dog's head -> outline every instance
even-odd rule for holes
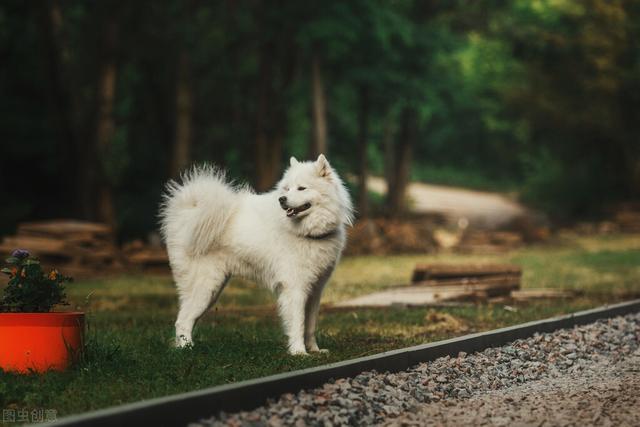
[[[283,213],[302,234],[306,235],[315,236],[331,232],[344,224],[351,225],[353,218],[353,210],[349,195],[341,179],[333,169],[324,155],[320,154],[316,161],[300,162],[291,156],[290,166],[277,186],[278,201]]]

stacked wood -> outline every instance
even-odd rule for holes
[[[110,227],[104,224],[74,220],[63,219],[37,222],[32,222],[19,224],[16,235],[5,237],[0,245],[0,252],[7,254],[18,248],[26,249],[39,258],[45,267],[55,267],[64,273],[76,277],[85,277],[116,269],[121,266],[113,233]]]
[[[510,295],[511,291],[519,289],[522,273],[521,267],[516,265],[500,264],[480,264],[462,265],[440,264],[418,264],[414,270],[411,283],[415,286],[437,289],[457,289],[461,291],[460,298],[483,299]]]
[[[515,218],[506,225],[504,229],[520,234],[525,243],[530,243],[546,241],[551,237],[551,232],[550,225],[547,218],[543,215],[534,213],[529,213]]]
[[[462,265],[440,264],[418,264],[414,271],[411,285],[395,286],[391,288],[338,303],[335,307],[382,307],[395,305],[408,306],[434,306],[463,304],[467,302],[488,302],[525,301],[540,299],[559,298],[568,298],[575,295],[574,291],[548,289],[532,289],[520,290],[522,271],[521,266],[505,264],[480,264]]]
[[[154,245],[149,245],[140,240],[135,240],[124,245],[122,250],[126,264],[130,268],[144,273],[163,274],[169,274],[170,272],[168,256],[165,247]]]
[[[523,245],[523,237],[521,233],[506,231],[473,230],[465,233],[457,249],[462,252],[500,253],[515,249]]]
[[[380,218],[359,220],[355,225],[348,230],[348,239],[349,243],[346,248],[346,255],[362,255],[366,254],[381,255],[396,253],[425,253],[435,251],[437,246],[433,238],[433,231],[440,218],[434,217],[423,217],[421,218],[408,218],[401,220],[392,220]]]
[[[483,277],[494,277],[515,276],[520,277],[522,273],[522,269],[519,265],[505,264],[418,264],[415,268],[412,277],[413,283],[429,280],[433,281],[447,279],[461,280],[478,278]]]
[[[489,302],[526,301],[539,299],[560,298],[568,298],[575,295],[574,291],[546,289],[532,289],[520,290],[520,283],[522,272],[521,266],[504,264],[479,264],[463,265],[437,264],[421,264],[416,266],[414,271],[411,285],[401,285],[338,303],[335,307],[381,307],[397,305],[406,306],[429,306],[458,305],[470,302]]]
[[[640,233],[640,203],[628,203],[619,206],[614,213],[614,221],[619,227],[621,231],[631,233]]]

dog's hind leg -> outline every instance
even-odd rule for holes
[[[192,331],[196,321],[203,315],[205,311],[215,303],[220,295],[226,284],[228,278],[223,269],[211,264],[202,262],[193,265],[186,278],[189,283],[182,283],[187,286],[179,286],[180,297],[179,308],[179,312],[175,323],[176,333],[176,346],[181,348],[192,344]]]
[[[278,297],[278,306],[288,340],[288,349],[290,354],[295,355],[307,354],[304,341],[305,317],[305,309],[308,297],[308,292],[304,289],[285,285],[281,285]]]

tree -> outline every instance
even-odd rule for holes
[[[268,35],[258,44],[258,75],[256,116],[255,125],[256,133],[254,157],[256,177],[255,181],[257,191],[264,191],[270,189],[276,182],[279,176],[283,156],[282,151],[287,128],[287,118],[286,100],[287,92],[293,80],[296,62],[296,51],[293,37],[295,33],[292,22],[284,17],[286,15],[282,9],[275,10],[271,7],[260,4],[256,10],[256,20],[260,33]]]
[[[320,154],[327,154],[327,135],[326,98],[320,56],[318,52],[312,53],[311,66],[312,105],[312,132],[309,157],[314,159]]]
[[[392,158],[387,160],[391,162],[389,169],[389,173],[387,185],[387,214],[391,217],[398,217],[405,211],[406,197],[406,190],[409,183],[413,146],[415,146],[418,133],[418,122],[417,113],[415,109],[411,107],[405,107],[402,111],[400,121],[400,129],[397,141],[395,143],[392,152]]]
[[[357,156],[358,164],[357,168],[358,184],[358,198],[356,204],[356,210],[360,218],[366,218],[369,214],[368,191],[367,183],[369,174],[368,155],[369,137],[370,139],[369,122],[370,97],[369,95],[370,89],[367,85],[363,85],[359,88],[358,95],[358,128],[357,151]]]
[[[46,62],[48,73],[48,80],[49,96],[52,102],[51,113],[54,117],[52,121],[56,129],[56,134],[62,142],[62,156],[68,164],[77,164],[78,160],[79,141],[78,128],[75,118],[77,114],[76,98],[71,94],[72,86],[69,78],[70,68],[70,57],[68,36],[64,27],[62,8],[59,1],[54,0],[40,3],[38,12],[41,41],[46,53]],[[90,210],[88,201],[70,197],[79,193],[81,187],[76,183],[83,182],[84,177],[79,174],[80,168],[67,168],[63,173],[61,184],[75,190],[67,193],[67,203],[73,205],[76,215],[85,216]]]
[[[640,149],[638,143],[640,111],[640,63],[636,41],[640,35],[640,10],[634,2],[624,1],[591,0],[583,4],[542,2],[542,9],[521,3],[506,12],[516,19],[502,21],[494,36],[509,40],[515,57],[524,67],[526,75],[522,85],[511,91],[506,99],[510,106],[527,120],[531,130],[530,174],[526,194],[528,200],[558,215],[577,216],[600,210],[607,202],[640,195]]]
[[[115,14],[112,10],[106,17],[104,23],[104,36],[102,50],[103,54],[99,70],[97,89],[97,112],[95,140],[95,149],[92,155],[98,157],[93,161],[98,164],[96,180],[97,193],[96,210],[96,218],[116,228],[117,223],[112,190],[112,184],[109,180],[104,159],[109,156],[110,146],[114,137],[115,127],[113,112],[115,99],[117,75],[116,52],[118,28],[118,22]]]
[[[173,154],[171,161],[171,166],[170,175],[174,177],[178,176],[180,172],[184,170],[190,162],[191,156],[193,108],[193,94],[190,79],[190,58],[188,53],[184,50],[178,55],[176,78],[176,111],[175,138]]]

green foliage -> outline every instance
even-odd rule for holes
[[[13,312],[49,312],[55,305],[67,305],[64,284],[72,279],[61,274],[53,268],[48,274],[44,272],[38,260],[30,256],[28,252],[23,250],[17,250],[6,260],[7,266],[1,271],[9,276],[9,280],[4,290],[3,296],[0,300],[0,311]]]
[[[640,10],[636,2],[597,0],[582,1],[562,1],[516,2],[506,12],[509,16],[496,19],[494,36],[505,40],[512,46],[514,58],[520,63],[524,73],[521,84],[507,93],[505,100],[515,113],[528,122],[530,131],[528,159],[534,166],[529,170],[525,191],[529,199],[555,213],[570,217],[597,212],[605,202],[639,195],[640,147],[638,143],[640,99],[640,58],[637,41],[640,36]],[[544,156],[537,154],[543,149]]]
[[[385,168],[385,140],[397,141],[400,111],[410,106],[419,116],[418,138],[413,153],[414,170],[435,169],[437,181],[458,185],[460,176],[481,177],[487,182],[522,189],[524,200],[559,216],[571,217],[597,214],[604,193],[610,202],[640,196],[640,97],[640,58],[637,41],[640,37],[640,6],[629,0],[554,0],[503,2],[443,2],[362,0],[315,3],[282,2],[276,7],[245,0],[234,2],[154,2],[146,0],[119,5],[73,0],[65,2],[28,2],[9,0],[0,5],[0,52],[12,60],[0,62],[0,124],[3,154],[0,158],[0,177],[5,181],[28,175],[20,190],[7,186],[0,189],[0,198],[13,201],[0,213],[0,235],[9,232],[22,219],[78,216],[75,170],[94,167],[113,188],[120,238],[142,237],[156,228],[155,217],[162,187],[169,174],[175,136],[177,62],[183,54],[190,58],[189,80],[193,91],[191,160],[212,161],[227,168],[233,178],[251,182],[255,172],[256,119],[261,101],[285,123],[280,131],[276,119],[267,122],[282,148],[280,163],[284,168],[289,155],[307,157],[311,128],[310,59],[320,58],[327,102],[329,157],[345,173],[356,173],[361,93],[368,92],[369,154],[372,172],[382,175]],[[112,142],[92,160],[80,155],[94,137],[97,106],[97,79],[105,53],[99,48],[105,22],[113,15],[118,23],[116,95],[113,108],[114,130]],[[60,5],[60,32],[44,26],[52,4]],[[64,131],[68,119],[74,139]]]

